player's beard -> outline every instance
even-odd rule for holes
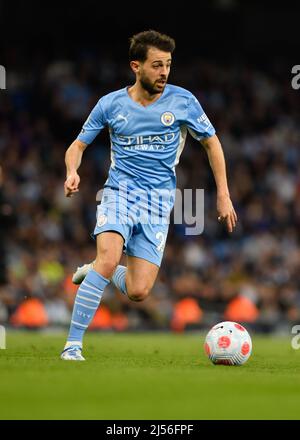
[[[151,95],[154,95],[162,93],[164,90],[166,83],[163,85],[158,85],[157,80],[155,82],[151,82],[144,74],[140,79],[141,86]],[[166,81],[166,78],[163,78],[164,81]]]

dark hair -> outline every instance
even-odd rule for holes
[[[166,35],[153,30],[149,30],[136,34],[130,38],[129,61],[139,61],[144,62],[147,58],[147,53],[149,48],[153,47],[165,52],[169,52],[173,53],[175,49],[175,40],[172,38]]]

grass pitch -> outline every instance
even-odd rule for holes
[[[0,419],[60,419],[147,420],[156,419],[160,420],[242,419],[300,419],[300,350],[292,350],[289,339],[253,338],[253,355],[243,367],[213,366],[203,352],[204,335],[196,334],[177,335],[160,333],[150,334],[88,334],[85,338],[84,362],[63,362],[58,357],[64,343],[65,335],[21,333],[8,333],[6,350],[0,350]]]

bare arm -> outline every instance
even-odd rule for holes
[[[207,153],[210,165],[214,175],[217,189],[217,202],[218,220],[226,222],[227,228],[229,232],[232,232],[237,223],[237,216],[231,201],[227,181],[225,160],[222,147],[218,137],[215,135],[204,139],[200,142],[204,147]]]
[[[87,144],[77,139],[70,146],[67,150],[65,155],[66,173],[66,180],[64,185],[64,189],[66,197],[71,197],[75,193],[79,191],[80,178],[77,171],[81,163],[83,153],[87,146]]]

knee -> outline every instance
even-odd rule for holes
[[[97,256],[96,260],[94,264],[94,269],[108,279],[111,278],[116,268],[119,263],[117,258],[112,257],[114,256],[109,256],[105,254],[104,254]]]
[[[150,292],[150,289],[144,286],[138,287],[137,285],[136,287],[129,289],[127,289],[129,299],[136,302],[140,302],[146,299],[148,296]]]

